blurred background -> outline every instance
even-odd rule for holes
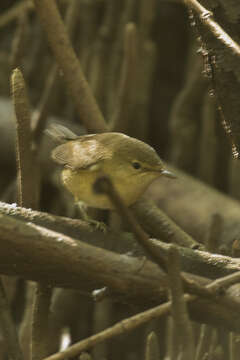
[[[76,53],[95,97],[106,120],[113,130],[121,131],[145,141],[154,147],[164,160],[192,175],[237,200],[240,198],[238,160],[232,160],[232,139],[224,132],[224,120],[217,110],[215,90],[206,57],[207,50],[203,49],[201,29],[193,16],[179,0],[122,0],[59,0],[58,5]],[[21,69],[25,80],[32,111],[32,128],[38,128],[34,146],[37,150],[39,166],[39,210],[72,217],[78,216],[70,196],[62,191],[57,169],[50,159],[51,143],[42,132],[52,121],[64,124],[80,135],[86,132],[63,80],[63,76],[54,59],[31,1],[2,0],[0,6],[0,200],[11,203],[16,201],[15,121],[9,80],[12,70],[17,67]],[[58,329],[70,329],[72,341],[85,337],[137,311],[124,305],[105,302],[101,305],[91,303],[89,299],[69,291],[67,297],[60,292],[55,297],[55,320],[60,324]],[[91,355],[96,359],[139,359],[144,357],[145,335],[156,329],[160,346],[160,355],[166,354],[166,320],[159,323],[153,323],[129,336],[97,347]],[[222,23],[231,23],[230,29],[234,29],[233,13],[228,13],[218,3],[217,12]],[[230,98],[227,112],[240,105]],[[16,310],[18,299],[14,297],[13,306]],[[15,313],[19,323],[23,316]],[[220,353],[218,359],[224,359],[224,352]],[[81,321],[75,322],[78,311]],[[197,337],[199,325],[195,324]],[[204,1],[208,6],[211,1]]]

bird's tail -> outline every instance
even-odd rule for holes
[[[59,124],[54,123],[56,124],[51,124],[50,127],[45,130],[45,133],[51,138],[58,144],[61,144],[66,142],[70,140],[74,140],[78,138],[79,137],[70,130],[64,126]]]

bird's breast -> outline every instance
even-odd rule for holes
[[[112,203],[106,195],[96,194],[93,189],[93,186],[98,177],[105,175],[109,176],[113,183],[117,191],[126,205],[129,206],[137,201],[137,200],[146,189],[149,184],[149,178],[147,182],[143,179],[138,179],[135,177],[118,176],[116,172],[110,175],[106,172],[104,173],[101,171],[96,171],[80,170],[74,171],[70,169],[64,169],[62,173],[62,180],[66,188],[72,193],[76,200],[85,202],[89,206],[98,208],[107,209],[112,209],[113,207]]]

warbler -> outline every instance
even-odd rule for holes
[[[53,125],[46,131],[50,136],[60,144],[52,151],[51,156],[54,161],[63,166],[62,175],[62,181],[65,186],[73,195],[76,201],[81,201],[92,207],[104,209],[112,209],[113,205],[106,195],[94,193],[94,182],[101,176],[108,176],[111,180],[126,206],[134,204],[152,182],[160,176],[175,177],[171,172],[165,169],[163,163],[154,149],[150,146],[142,141],[128,136],[122,133],[112,132],[78,136],[68,129],[60,125]]]

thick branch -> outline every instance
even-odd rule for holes
[[[121,255],[86,244],[82,242],[32,224],[23,222],[13,219],[8,216],[0,215],[0,272],[9,275],[17,275],[54,286],[69,287],[85,291],[91,291],[95,288],[106,286],[111,290],[112,295],[121,296],[125,301],[143,306],[158,304],[166,299],[166,291],[167,281],[166,276],[157,265],[143,258],[135,258],[125,255]],[[240,331],[240,321],[239,312],[225,305],[205,299],[197,299],[193,304],[189,305],[190,311],[190,316],[198,321],[221,325],[235,331]],[[202,286],[209,284],[209,280],[191,276]]]
[[[88,223],[84,221],[53,215],[46,213],[18,207],[0,202],[0,214],[5,215],[10,215],[12,219],[22,220],[28,223],[31,222],[36,225],[39,225],[82,241],[85,243],[103,248],[107,250],[113,250],[118,253],[128,253],[130,252],[136,256],[143,255],[142,248],[136,242],[131,233],[123,233],[108,231],[105,233],[98,231],[94,231]],[[213,279],[230,274],[239,270],[240,265],[239,260],[225,256],[219,255],[212,255],[211,253],[189,249],[185,247],[179,247],[179,251],[181,259],[182,269],[184,271],[193,273],[199,276],[204,276]],[[155,251],[159,252],[159,256],[167,258],[170,245],[158,240],[150,240],[155,247]],[[146,220],[149,227],[150,218]]]
[[[213,188],[174,168],[172,170],[178,177],[176,181],[170,181],[162,178],[156,181],[151,187],[146,194],[150,198],[154,198],[160,208],[184,230],[198,241],[204,243],[208,232],[212,216],[217,213],[223,218],[223,227],[221,235],[221,239],[219,239],[219,251],[231,253],[232,244],[234,240],[239,239],[240,227],[240,207],[239,202],[221,193]]]
[[[84,240],[86,243],[110,250],[114,248],[114,251],[124,253],[132,252],[136,255],[143,255],[142,249],[137,245],[133,237],[130,233],[122,233],[111,231],[106,231],[106,233],[95,230],[93,226],[87,222],[82,220],[53,215],[51,214],[15,206],[17,205],[0,202],[0,214],[9,215],[15,219],[33,223],[66,235],[77,239]]]
[[[149,233],[151,237],[158,238],[166,242],[173,243],[177,244],[177,245],[194,249],[199,249],[204,247],[196,241],[175,223],[171,218],[152,202],[142,197],[138,202],[131,207],[133,211],[138,220],[145,230],[145,231]]]

